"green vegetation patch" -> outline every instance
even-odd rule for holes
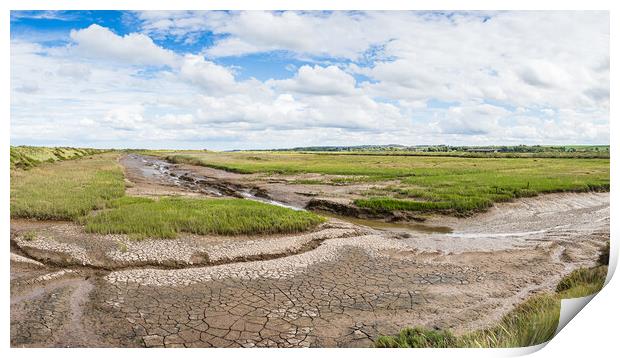
[[[440,330],[430,330],[419,327],[413,328],[406,328],[401,331],[398,336],[380,336],[375,343],[375,346],[379,348],[446,348],[455,347],[458,342],[457,338],[448,331]]]
[[[560,298],[552,294],[539,294],[530,298],[503,317],[498,326],[485,330],[477,331],[461,337],[461,346],[468,347],[523,347],[535,345],[545,342],[553,338],[559,321],[560,309]]]
[[[10,197],[10,209],[12,218],[31,218],[45,220],[74,220],[96,209],[104,208],[109,200],[123,196],[125,191],[123,173],[116,161],[117,155],[110,153],[90,157],[50,164],[43,164],[27,171],[19,170],[11,170]]]
[[[408,211],[437,211],[448,210],[453,206],[448,202],[438,202],[420,201],[402,200],[394,199],[387,197],[378,197],[380,198],[358,199],[354,201],[355,205],[373,210],[378,212],[385,211],[403,210]]]
[[[62,160],[75,159],[85,156],[104,152],[104,150],[88,148],[56,147],[14,146],[10,146],[10,168],[29,169],[46,162],[53,162]]]
[[[111,202],[111,208],[86,217],[84,221],[87,231],[105,234],[130,234],[137,238],[147,237],[174,238],[181,232],[200,234],[213,234],[226,235],[294,233],[309,229],[326,220],[312,212],[298,211],[243,199],[197,199],[168,197],[157,200],[146,198],[124,197]]]
[[[561,299],[581,297],[591,295],[601,290],[604,284],[608,269],[607,265],[591,268],[582,268],[574,271],[559,283],[555,294],[544,293],[533,296],[504,316],[500,322],[492,328],[476,331],[459,336],[454,336],[449,331],[439,330],[431,330],[419,327],[413,328],[405,328],[397,336],[380,336],[375,342],[375,347],[384,348],[430,348],[463,347],[499,348],[510,347],[522,347],[535,345],[543,343],[553,338],[559,321]]]
[[[594,268],[582,268],[575,270],[570,274],[562,279],[558,284],[556,288],[556,292],[564,296],[564,298],[573,297],[580,297],[589,295],[592,292],[597,292],[601,290],[604,284],[608,271],[607,266],[599,266]]]

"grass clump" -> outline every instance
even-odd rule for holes
[[[311,212],[293,210],[243,199],[197,199],[168,197],[157,200],[146,198],[124,197],[110,202],[110,208],[84,218],[86,231],[107,234],[128,234],[135,238],[151,237],[164,238],[174,238],[181,232],[205,235],[206,234],[231,235],[254,234],[296,233],[309,229],[326,220]]]
[[[608,241],[604,247],[602,249],[599,255],[598,262],[599,265],[608,265],[609,263],[610,249],[610,241]]]
[[[355,205],[377,211],[409,210],[410,211],[428,211],[449,208],[449,203],[443,202],[437,202],[415,201],[394,199],[387,197],[374,197],[367,199],[358,199],[354,201]]]
[[[125,188],[123,174],[117,163],[115,154],[109,153],[86,158],[40,165],[27,171],[17,169],[11,170],[10,197],[10,210],[12,218],[31,218],[43,220],[75,220],[93,210],[103,208],[109,200],[123,196]]]
[[[440,330],[429,330],[419,327],[413,328],[404,328],[397,337],[385,336],[379,337],[375,344],[376,348],[443,348],[454,347],[457,343],[457,338],[448,331]]]
[[[550,294],[539,294],[533,296],[504,316],[499,324],[493,328],[474,332],[460,337],[460,347],[469,347],[500,348],[509,347],[523,347],[535,345],[545,342],[553,338],[559,321],[560,309],[560,299],[556,295]]]
[[[419,348],[474,347],[489,348],[522,347],[540,344],[548,341],[553,338],[559,322],[561,299],[583,297],[599,292],[603,287],[608,269],[607,265],[590,268],[581,268],[574,271],[559,282],[555,293],[543,293],[534,295],[505,315],[497,325],[488,329],[479,330],[459,336],[453,336],[449,331],[437,330],[430,330],[420,327],[403,329],[397,336],[380,336],[375,342],[375,347],[382,348]]]
[[[22,238],[27,241],[31,241],[37,238],[37,236],[36,232],[31,230],[32,231],[26,231],[26,232],[22,234]]]
[[[575,270],[570,274],[561,280],[556,287],[556,292],[568,297],[580,297],[589,295],[589,292],[597,292],[601,290],[604,284],[608,271],[607,266],[599,266],[592,268],[582,268]]]

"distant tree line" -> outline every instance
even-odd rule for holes
[[[609,145],[575,146],[566,146],[558,145],[552,146],[534,145],[496,146],[461,146],[439,145],[422,145],[410,146],[391,144],[389,145],[370,145],[348,146],[320,146],[300,147],[281,149],[274,149],[277,151],[337,152],[370,152],[377,151],[384,152],[391,151],[398,152],[402,151],[407,152],[487,152],[510,153],[536,153],[559,152],[609,152]]]

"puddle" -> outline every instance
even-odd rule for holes
[[[290,205],[274,200],[266,198],[258,197],[248,191],[240,191],[241,196],[246,199],[256,201],[273,205],[291,209],[297,211],[306,211],[306,209]]]
[[[467,239],[469,238],[476,239],[491,238],[489,239],[500,238],[517,238],[526,237],[539,234],[543,234],[549,230],[538,230],[536,231],[517,232],[507,233],[458,233],[460,232],[451,233],[447,236],[455,238],[462,238]]]

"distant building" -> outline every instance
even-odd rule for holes
[[[490,153],[494,153],[498,152],[498,149],[496,148],[470,148],[466,150],[469,152],[481,152]]]

